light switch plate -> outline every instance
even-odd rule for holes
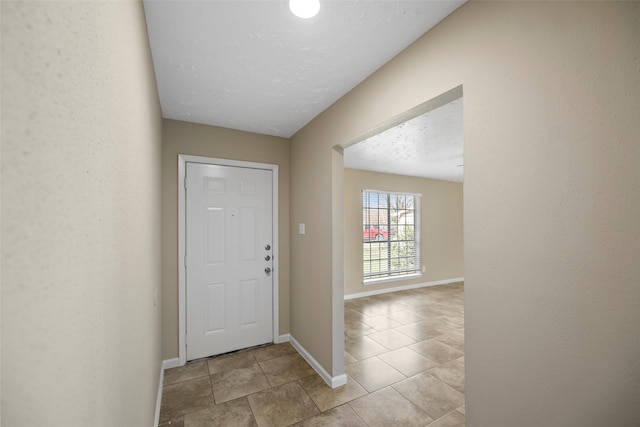
[[[299,226],[299,233],[300,235],[304,235],[305,233],[305,225],[304,223],[300,223]]]

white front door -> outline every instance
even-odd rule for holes
[[[273,265],[272,236],[272,171],[269,170],[186,162],[186,330],[187,360],[216,355],[273,341],[272,271]]]

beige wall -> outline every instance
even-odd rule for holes
[[[334,199],[332,197],[333,178],[331,166],[333,162],[331,144],[322,140],[321,129],[316,129],[315,119],[292,138],[291,151],[290,209],[291,219],[291,253],[290,316],[291,334],[330,375],[336,376],[344,373],[338,365],[334,371],[333,337],[335,317],[333,264],[339,261],[339,257],[333,258],[332,239],[338,239],[342,245],[341,232],[334,236],[334,227],[332,223],[339,217],[332,214],[333,202],[341,201],[335,211],[342,213],[342,194]],[[305,234],[301,235],[297,233],[299,223],[305,223]],[[343,275],[341,270],[336,279]],[[337,187],[343,186],[341,181]],[[337,177],[341,180],[341,174]]]
[[[332,295],[338,274],[331,271],[331,239],[337,224],[332,218],[332,146],[349,141],[384,121],[457,86],[463,84],[465,153],[464,224],[466,347],[466,413],[469,426],[526,426],[543,424],[553,426],[634,425],[640,417],[640,371],[638,367],[640,306],[640,196],[640,156],[638,108],[640,100],[640,2],[469,2],[462,7],[292,137],[291,224],[307,222],[307,236],[291,236],[291,330],[329,372],[340,375],[341,367],[331,359],[336,348],[325,328],[341,335],[340,325],[333,321]]]
[[[278,263],[279,269],[279,331],[281,335],[289,332],[289,143],[288,139],[204,125],[163,119],[162,181],[162,271],[163,293],[163,359],[178,358],[178,245],[177,212],[178,155],[182,154],[267,163],[279,165],[279,234],[280,254]]]
[[[372,172],[345,168],[344,175],[344,294],[348,295],[384,289],[463,277],[463,185],[459,183]],[[362,258],[363,254],[362,237],[362,189],[372,189],[421,194],[420,214],[421,240],[421,266],[426,266],[426,272],[419,278],[376,284],[363,285]]]
[[[2,424],[7,427],[58,425],[80,426],[153,425],[160,368],[160,187],[161,117],[141,1],[95,2],[2,2]]]

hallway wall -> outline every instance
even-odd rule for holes
[[[141,1],[87,2],[2,2],[2,197],[2,275],[2,425],[7,427],[30,426],[149,426],[153,424],[160,369],[161,292],[160,285],[160,179],[161,115]]]
[[[341,375],[340,348],[333,339],[343,333],[336,311],[335,296],[343,291],[341,265],[333,263],[332,241],[341,233],[341,222],[332,216],[342,193],[341,167],[333,158],[336,146],[343,145],[398,115],[461,85],[464,93],[464,223],[466,418],[470,426],[632,426],[640,419],[640,372],[638,368],[640,307],[640,191],[640,156],[638,108],[640,95],[640,2],[473,2],[465,4],[294,135],[291,146],[291,230],[306,222],[306,236],[291,235],[291,333],[333,375]]]

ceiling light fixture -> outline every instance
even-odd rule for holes
[[[298,17],[303,18],[310,18],[314,16],[318,13],[320,8],[320,4],[319,0],[289,0],[289,7],[292,13]]]

